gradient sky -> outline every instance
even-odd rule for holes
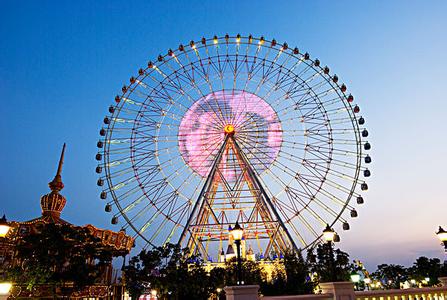
[[[409,265],[420,255],[442,257],[443,251],[434,233],[439,225],[447,225],[446,171],[447,167],[446,115],[447,61],[447,1],[401,1],[203,1],[122,1],[66,1],[1,1],[0,24],[0,97],[1,169],[0,186],[2,192],[0,213],[6,212],[8,219],[27,220],[40,215],[39,197],[48,192],[47,184],[54,175],[63,141],[68,143],[62,179],[67,187],[61,192],[68,200],[62,217],[76,224],[88,224],[118,229],[110,224],[110,215],[105,214],[96,183],[95,162],[96,146],[103,117],[122,85],[144,65],[169,49],[191,40],[225,34],[260,35],[296,46],[318,58],[335,72],[357,99],[369,130],[373,161],[365,205],[358,208],[359,218],[351,220],[351,231],[341,233],[341,248],[363,261],[371,271],[380,263],[397,263]]]

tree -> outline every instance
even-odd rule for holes
[[[445,260],[441,267],[440,273],[440,277],[447,277],[447,263]]]
[[[400,265],[390,264],[382,264],[378,265],[377,269],[372,275],[373,278],[381,282],[383,286],[387,289],[399,289],[401,283],[405,282],[408,278],[408,273],[406,268]]]
[[[429,278],[428,282],[424,285],[428,286],[432,286],[439,283],[438,277],[441,277],[442,265],[440,259],[436,258],[432,258],[430,259],[426,257],[422,256],[417,258],[412,267],[408,268],[408,275],[413,279],[420,282],[424,281],[425,278]]]
[[[243,260],[241,265],[242,271],[242,280],[245,282],[243,283],[248,285],[252,284],[258,284],[262,281],[264,276],[262,270],[257,262],[247,260]],[[237,271],[237,262],[236,258],[232,258],[232,259],[226,262],[225,272],[226,270],[225,279],[225,285],[236,285]]]
[[[318,245],[316,251],[316,256],[313,252],[313,249],[309,250],[308,255],[308,260],[311,265],[311,270],[317,274],[319,283],[320,282],[345,281],[349,281],[351,272],[355,269],[354,265],[350,263],[349,254],[338,249],[334,250],[330,244],[326,243]]]
[[[263,282],[261,285],[261,290],[264,295],[287,295],[310,294],[312,293],[315,285],[310,278],[310,264],[303,259],[301,252],[287,251],[284,255],[283,261],[281,262],[282,266],[275,267],[273,271],[271,282]]]
[[[309,263],[304,260],[301,252],[296,252],[286,252],[284,256],[284,265],[286,276],[286,294],[309,294],[313,292],[315,285],[311,280],[310,275],[310,267]]]
[[[52,286],[54,296],[56,296],[56,289],[64,287],[68,282],[73,284],[73,290],[78,291],[89,285],[93,284],[101,278],[101,267],[106,264],[109,264],[113,255],[111,251],[103,247],[99,239],[90,234],[87,228],[75,227],[68,224],[59,224],[49,223],[41,226],[38,232],[29,234],[23,237],[15,246],[15,250],[16,254],[15,259],[20,262],[8,270],[8,276],[15,282],[19,284],[26,285],[28,289],[32,289],[36,285],[43,284]]]
[[[220,267],[216,267],[211,270],[209,275],[210,277],[210,283],[212,284],[212,288],[214,292],[217,288],[223,289],[226,285],[226,276],[227,272],[225,268]]]
[[[185,299],[207,299],[214,290],[214,286],[209,276],[203,267],[203,262],[200,257],[190,256],[188,249],[180,249],[179,245],[167,244],[162,247],[156,247],[150,250],[143,250],[129,261],[129,265],[124,268],[124,274],[127,282],[126,287],[133,299],[137,298],[144,293],[146,289],[156,290],[159,299],[174,299],[178,300]]]

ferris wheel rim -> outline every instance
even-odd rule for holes
[[[362,149],[362,139],[360,135],[360,128],[354,113],[350,102],[348,101],[341,101],[345,107],[354,130],[357,150],[357,166],[354,177],[355,179],[351,185],[350,192],[346,200],[344,205],[337,216],[330,225],[333,226],[343,214],[352,199],[359,181],[359,176],[361,171]],[[144,74],[139,74],[137,78],[131,78],[131,85],[128,87],[123,87],[123,94],[120,96],[116,106],[118,115],[126,102],[122,100],[126,94],[130,96],[137,87],[135,84],[135,80],[139,80],[140,76],[144,76],[146,70],[151,69],[154,73],[153,66],[152,68],[148,66],[143,72],[138,72]],[[109,191],[119,211],[114,216],[122,215],[130,227],[147,242],[152,245],[152,243],[146,239],[132,223],[131,219],[127,215],[124,210],[119,201],[115,201],[117,197],[114,190],[110,189]],[[339,98],[343,100],[347,100],[348,96],[342,90],[340,85],[328,74],[323,73],[328,76],[321,76],[329,85],[333,87]],[[233,42],[229,39],[237,39],[238,37],[231,37],[227,36],[218,38],[218,42],[224,40],[226,44],[241,44],[248,45],[250,37],[239,37],[239,41],[240,42]],[[318,67],[320,72],[324,70],[320,65],[315,66],[315,61],[308,58],[302,61],[315,71],[316,71]],[[114,127],[117,122],[113,121],[107,127],[107,136],[111,138]],[[111,174],[108,168],[105,168],[105,171],[108,185],[113,187],[113,183],[111,179]],[[270,41],[260,38],[259,39],[251,37],[252,41],[257,41],[259,44],[261,40],[265,41],[259,46],[264,46],[263,44],[269,43],[273,44],[274,40]],[[280,51],[292,56],[294,55],[303,57],[306,55],[300,53],[296,54],[292,53],[286,53],[287,47],[282,47]],[[192,46],[185,52],[191,53],[200,48],[207,47],[203,45],[201,46]],[[169,53],[163,56],[160,66],[166,63],[164,58],[169,57],[173,58]],[[104,154],[110,150],[110,144],[105,143]],[[104,155],[104,161],[106,166],[110,161],[108,155]],[[215,41],[215,37],[211,39],[205,39],[205,42]],[[279,50],[275,48],[276,42],[275,45],[266,47],[275,50]],[[319,239],[317,238],[313,243],[314,243]],[[245,38],[246,42],[242,42]],[[306,62],[308,59],[310,63]],[[306,246],[309,247],[311,243]],[[180,51],[175,50],[174,52]]]

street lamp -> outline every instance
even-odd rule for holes
[[[5,238],[8,233],[11,227],[10,227],[8,223],[5,215],[3,215],[3,216],[0,220],[0,238]]]
[[[230,228],[230,232],[237,247],[237,285],[241,285],[242,284],[241,267],[241,251],[240,247],[243,234],[243,229],[239,224],[237,220],[235,225],[231,230]]]
[[[442,243],[443,244],[446,255],[447,255],[447,231],[445,231],[440,225],[437,233],[436,231],[436,235],[437,235],[439,239]],[[447,269],[447,257],[444,261],[444,265]]]
[[[332,282],[335,282],[336,280],[335,263],[334,258],[333,247],[332,243],[333,243],[337,235],[335,231],[327,224],[326,228],[323,231],[323,237],[326,242],[327,247],[328,247],[330,259],[330,266],[331,278]]]
[[[326,242],[333,242],[336,236],[336,234],[334,230],[327,224],[326,228],[323,231],[323,237]]]
[[[447,231],[445,231],[440,225],[437,233],[436,231],[437,236],[443,244],[446,252],[447,252]]]

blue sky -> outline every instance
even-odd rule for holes
[[[447,226],[445,186],[447,143],[445,138],[447,105],[445,93],[447,64],[446,1],[402,1],[226,1],[141,1],[80,1],[76,2],[54,1],[3,1],[0,16],[0,90],[2,99],[0,125],[2,143],[0,161],[2,168],[0,183],[2,194],[0,213],[5,212],[10,219],[23,220],[30,219],[40,214],[39,197],[48,191],[47,184],[54,175],[62,142],[68,142],[63,177],[66,187],[62,192],[68,200],[63,217],[74,223],[109,227],[109,215],[103,212],[104,203],[99,200],[94,169],[98,130],[109,105],[124,83],[150,60],[181,43],[206,36],[242,33],[287,41],[290,46],[297,46],[331,67],[357,99],[367,122],[372,146],[372,175],[365,204],[358,209],[359,218],[351,221],[351,231],[342,233],[342,248],[363,261],[372,269],[378,262],[409,264],[419,255],[442,257],[442,250],[434,234],[439,224]]]

